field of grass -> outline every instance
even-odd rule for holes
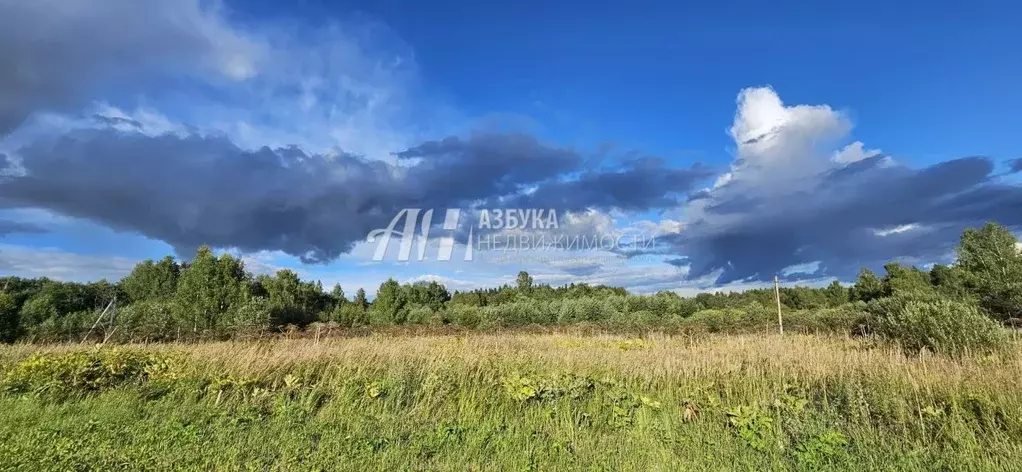
[[[1004,355],[955,359],[926,355],[914,357],[858,339],[795,335],[772,335],[632,338],[608,335],[494,334],[389,336],[110,347],[12,345],[0,348],[0,470],[866,470],[1019,470],[1022,466],[1022,348],[1016,345]]]

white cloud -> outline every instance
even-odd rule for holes
[[[856,141],[846,146],[833,154],[832,160],[837,163],[846,164],[860,161],[867,158],[874,157],[881,154],[881,151],[877,149],[872,149],[870,150],[864,149],[864,144],[860,141]]]
[[[682,225],[701,220],[708,226],[722,230],[743,220],[742,212],[707,212],[707,205],[720,201],[769,199],[811,190],[817,185],[822,174],[841,165],[830,158],[837,153],[850,159],[856,151],[862,151],[861,143],[854,143],[845,148],[844,154],[834,152],[834,147],[851,131],[851,122],[844,114],[826,105],[786,105],[772,87],[744,88],[738,95],[736,113],[729,133],[736,145],[736,155],[729,172],[722,174],[708,191],[712,198],[697,199],[686,204],[673,213]],[[782,210],[767,207],[759,211]]]
[[[378,23],[340,22],[318,30],[299,32],[269,28],[253,28],[268,45],[265,53],[266,61],[272,65],[244,84],[233,85],[229,94],[239,100],[206,104],[188,119],[191,124],[225,132],[242,147],[252,148],[297,145],[308,152],[325,153],[338,149],[376,160],[395,162],[392,153],[404,150],[421,141],[425,135],[445,130],[434,129],[445,125],[439,120],[425,119],[419,114],[431,115],[433,109],[447,109],[435,103],[424,105],[426,99],[417,93],[419,74],[413,55],[394,33]]]
[[[144,92],[152,77],[169,72],[178,78],[214,76],[232,81],[247,79],[257,75],[262,45],[226,23],[219,1],[187,0],[53,0],[49,1],[0,1],[0,44],[4,45],[0,58],[0,83],[4,84],[5,99],[0,104],[0,134],[7,133],[38,112],[74,110],[88,101],[99,85],[121,88],[124,94]]]
[[[730,133],[738,148],[738,160],[734,166],[732,179],[753,180],[758,184],[772,188],[777,177],[782,176],[789,180],[794,176],[816,175],[824,164],[815,156],[830,143],[844,136],[851,128],[850,122],[845,115],[825,105],[817,106],[802,105],[786,106],[771,87],[742,89],[738,97],[738,108]]]
[[[219,1],[111,0],[97,3],[89,0],[57,0],[58,8],[50,2],[5,2],[0,9],[0,30],[19,18],[25,24],[0,33],[3,44],[28,44],[26,27],[53,32],[60,54],[73,54],[80,61],[96,58],[80,71],[64,71],[75,64],[61,65],[59,54],[27,51],[20,55],[0,59],[14,61],[20,67],[59,77],[32,87],[50,86],[52,90],[39,94],[43,103],[28,103],[28,92],[11,91],[27,101],[10,104],[11,123],[16,115],[32,115],[36,118],[3,145],[9,151],[43,133],[54,134],[97,125],[92,114],[120,120],[114,127],[123,131],[142,131],[150,135],[197,132],[206,135],[225,135],[244,149],[297,145],[309,153],[327,154],[341,150],[375,160],[394,162],[393,153],[409,148],[430,136],[446,133],[459,124],[449,121],[461,116],[446,105],[419,94],[419,71],[410,49],[387,27],[364,20],[338,21],[319,29],[300,29],[271,22],[234,25]],[[195,77],[207,91],[194,94],[193,81],[179,81],[150,89],[146,76],[133,77],[116,104],[100,100],[90,105],[89,71],[108,79],[109,68],[169,70],[176,78],[194,72],[184,62],[229,78]],[[87,36],[79,41],[90,53],[74,54],[74,32]],[[76,96],[57,103],[45,103],[63,95]],[[0,122],[7,111],[0,108]]]
[[[820,265],[820,261],[815,261],[788,266],[781,271],[781,275],[790,276],[796,274],[815,274],[819,269]]]
[[[116,281],[130,273],[137,261],[115,256],[78,254],[53,248],[36,248],[6,244],[0,244],[0,272],[10,275],[31,278],[45,277],[63,281],[93,281],[101,279]]]
[[[884,229],[874,229],[873,232],[876,236],[884,237],[896,234],[899,234],[915,230],[920,228],[919,224],[912,223],[910,224],[905,224],[892,227]]]
[[[492,281],[476,280],[466,280],[434,274],[424,274],[403,280],[402,283],[408,283],[412,284],[422,282],[430,282],[434,281],[444,285],[448,290],[452,292],[456,290],[461,291],[465,291],[486,286],[485,284]],[[495,286],[500,284],[495,283],[489,286]]]

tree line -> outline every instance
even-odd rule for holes
[[[242,261],[229,254],[216,255],[209,247],[201,247],[191,261],[180,262],[171,257],[139,262],[128,276],[117,282],[78,283],[15,277],[0,277],[0,342],[82,340],[111,300],[117,299],[111,322],[103,325],[103,337],[121,341],[150,341],[229,338],[277,332],[286,328],[304,328],[316,322],[342,327],[414,324],[459,325],[476,328],[539,324],[597,323],[638,327],[696,327],[709,330],[750,329],[771,324],[777,315],[773,289],[704,293],[688,298],[666,291],[650,295],[635,295],[622,288],[574,283],[557,287],[535,283],[529,273],[520,272],[514,284],[453,293],[436,281],[405,284],[389,279],[381,284],[371,303],[361,288],[350,299],[338,284],[327,292],[318,281],[303,281],[294,271],[283,269],[272,275],[254,275],[246,271]],[[868,323],[870,313],[902,309],[907,301],[926,303],[947,300],[1001,323],[1022,317],[1022,260],[1015,237],[1004,227],[993,223],[963,232],[954,265],[935,265],[926,270],[893,262],[885,265],[883,276],[864,268],[853,285],[847,286],[836,281],[824,287],[781,287],[780,298],[786,316],[807,329],[849,330]],[[891,309],[891,300],[899,300],[901,304]]]

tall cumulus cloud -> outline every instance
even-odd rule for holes
[[[696,193],[683,208],[685,230],[663,239],[666,252],[684,255],[691,279],[715,275],[717,284],[768,280],[790,266],[819,262],[813,276],[826,276],[849,280],[861,266],[875,267],[895,258],[928,263],[948,258],[962,229],[992,220],[1011,226],[1022,225],[1022,187],[1000,180],[990,158],[980,156],[964,157],[921,168],[911,168],[877,150],[866,150],[860,141],[841,147],[852,127],[846,115],[827,106],[786,106],[772,88],[749,88],[739,94],[735,119],[730,131],[737,150],[730,172],[720,177],[713,187]]]

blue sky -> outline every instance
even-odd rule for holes
[[[201,242],[241,255],[255,272],[294,267],[301,275],[371,292],[389,275],[405,281],[433,278],[459,289],[508,282],[521,268],[552,284],[580,281],[621,285],[636,291],[694,291],[755,286],[782,272],[790,282],[825,283],[895,258],[919,265],[950,261],[956,236],[965,227],[994,219],[1017,229],[1022,222],[1017,178],[1005,174],[1019,157],[1019,86],[1022,8],[1008,3],[861,2],[845,4],[722,2],[700,5],[671,2],[336,2],[63,0],[65,9],[10,4],[0,8],[0,63],[10,76],[1,79],[0,146],[6,165],[0,185],[0,273],[82,280],[121,277],[137,259],[173,254],[185,258]],[[559,208],[566,234],[614,234],[637,229],[659,237],[655,253],[631,257],[612,251],[496,262],[485,257],[472,261],[372,261],[365,233],[388,223],[395,209],[415,205],[476,211],[501,202]]]
[[[363,16],[383,22],[407,43],[431,92],[447,97],[469,114],[514,113],[529,116],[554,138],[589,143],[611,141],[665,155],[698,149],[709,159],[728,162],[726,128],[734,114],[729,105],[740,88],[770,84],[790,103],[829,104],[851,112],[856,122],[856,136],[910,159],[946,159],[971,154],[1010,155],[1019,151],[1011,135],[1019,131],[1012,119],[1022,100],[1014,80],[1022,65],[1011,45],[1022,43],[1022,34],[1017,27],[1022,8],[1005,1],[955,5],[951,2],[862,2],[848,3],[785,2],[780,7],[759,2],[543,2],[409,1],[345,2],[304,1],[283,5],[278,2],[237,2],[236,8],[255,18],[279,15],[316,23],[328,18]]]

